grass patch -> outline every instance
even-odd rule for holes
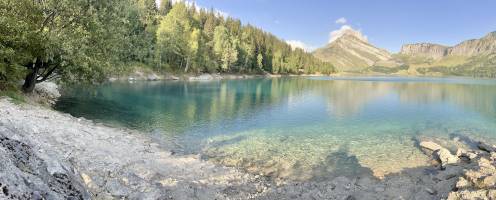
[[[24,103],[26,102],[24,94],[20,91],[19,90],[15,90],[11,89],[13,90],[0,90],[0,97],[10,97],[13,103],[18,104]]]
[[[375,66],[370,67],[366,70],[373,72],[388,74],[396,73],[402,70],[406,70],[410,67],[406,65],[402,65],[397,67],[393,67]]]

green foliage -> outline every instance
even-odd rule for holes
[[[381,73],[388,74],[396,73],[402,70],[406,70],[410,67],[407,65],[399,65],[401,66],[393,67],[376,66],[372,66],[366,69],[366,71]]]
[[[476,56],[469,59],[465,63],[453,66],[445,66],[421,67],[416,70],[421,74],[428,75],[434,73],[443,75],[452,76],[466,76],[477,77],[496,78],[496,54],[489,54],[491,55]]]
[[[162,69],[199,73],[204,72],[233,72],[256,73],[263,71],[274,73],[333,73],[334,69],[331,64],[319,61],[309,54],[300,49],[292,50],[288,44],[272,35],[250,25],[243,26],[240,21],[229,17],[225,18],[219,15],[213,10],[209,11],[188,6],[184,3],[172,3],[166,1],[161,4],[168,8],[159,9],[162,16],[156,35],[157,39],[155,58],[157,66]]]
[[[263,69],[263,57],[261,53],[260,52],[257,56],[257,66],[259,69]]]
[[[42,1],[22,0],[1,0],[0,5],[1,20],[0,31],[0,57],[2,76],[1,80],[11,82],[29,74],[29,87],[25,91],[32,91],[35,83],[47,80],[51,78],[58,78],[67,82],[77,81],[94,82],[103,80],[122,59],[121,55],[129,53],[123,51],[130,40],[124,36],[130,32],[126,25],[125,12],[131,5],[131,1],[109,0],[94,1],[78,0],[46,0]]]
[[[230,33],[226,27],[220,25],[215,28],[214,35],[214,51],[216,55],[220,58],[221,68],[222,71],[229,71],[232,66],[238,59],[238,40]]]
[[[26,102],[26,101],[24,97],[20,91],[13,89],[9,89],[7,90],[0,90],[0,97],[4,96],[9,97],[12,101],[14,103],[18,104]]]
[[[28,92],[34,88],[34,84],[57,77],[64,82],[99,82],[110,76],[127,70],[128,63],[139,63],[149,66],[154,66],[154,70],[192,73],[213,72],[232,72],[259,73],[263,70],[275,73],[297,73],[332,72],[333,68],[330,64],[319,61],[301,50],[292,50],[288,44],[272,35],[250,25],[242,25],[240,21],[232,18],[226,18],[211,10],[198,9],[184,3],[173,3],[169,0],[163,0],[160,7],[156,6],[155,0],[45,0],[41,1],[25,0],[0,0],[0,89],[15,86],[22,78],[26,80],[23,89]]]

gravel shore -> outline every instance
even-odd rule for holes
[[[338,177],[300,182],[275,183],[265,176],[249,174],[237,169],[219,166],[203,160],[198,156],[182,156],[174,155],[164,147],[145,135],[131,130],[107,127],[84,119],[79,119],[41,106],[25,104],[20,105],[12,103],[7,98],[0,98],[0,199],[8,198],[15,199],[452,199],[496,199],[496,147],[461,137],[456,138],[451,142],[459,143],[457,151],[453,152],[432,141],[419,141],[419,146],[433,161],[433,166],[405,169],[400,173],[388,175],[380,180],[371,174],[357,177]]]
[[[28,197],[43,196],[47,199],[66,199],[71,196],[77,199],[118,199],[122,198],[137,199],[232,199],[256,197],[259,192],[263,191],[263,182],[252,176],[230,168],[221,167],[202,161],[196,156],[175,156],[150,139],[132,131],[107,127],[82,119],[78,119],[46,108],[30,105],[17,105],[10,102],[6,99],[0,99],[0,136],[3,140],[0,146],[2,162],[4,166],[0,167],[0,182],[7,192],[3,195],[10,197]],[[63,190],[52,187],[52,182],[60,182],[57,178],[62,176],[72,184],[68,186],[71,190]],[[12,148],[9,143],[20,147]],[[28,184],[23,180],[29,180],[33,183]],[[59,185],[68,185],[63,182]]]

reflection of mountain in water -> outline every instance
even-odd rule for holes
[[[496,85],[490,85],[484,84],[480,85],[474,84],[443,84],[421,83],[404,83],[396,86],[395,89],[399,95],[402,102],[409,103],[425,104],[440,103],[450,103],[458,106],[463,109],[476,112],[487,117],[496,117]]]
[[[296,177],[301,180],[322,177],[331,177],[341,174],[349,175],[364,173],[380,177],[391,172],[397,172],[407,166],[420,166],[427,162],[425,156],[417,150],[411,138],[417,135],[429,136],[448,135],[460,124],[470,132],[475,127],[494,135],[494,122],[486,119],[494,119],[496,111],[496,92],[493,88],[496,84],[477,84],[460,81],[452,83],[435,82],[409,81],[401,79],[380,81],[360,80],[319,80],[303,78],[267,79],[203,82],[162,82],[116,83],[95,87],[72,88],[65,93],[57,108],[75,115],[105,121],[117,121],[130,127],[159,133],[166,132],[178,146],[176,153],[198,153],[223,165],[241,167],[248,171],[278,177]],[[452,113],[457,115],[453,118],[446,118]],[[459,123],[471,118],[469,123]]]
[[[58,109],[80,116],[92,119],[117,120],[134,128],[143,128],[147,130],[159,128],[171,133],[178,134],[187,130],[193,126],[198,127],[229,121],[249,118],[262,112],[282,106],[297,106],[310,96],[322,99],[328,105],[324,105],[330,114],[343,119],[361,112],[369,102],[384,100],[389,95],[397,96],[402,103],[430,104],[435,103],[450,103],[464,109],[477,112],[487,117],[495,117],[496,109],[496,90],[494,85],[482,84],[453,84],[422,82],[389,82],[336,80],[324,81],[301,78],[280,78],[278,79],[263,79],[232,81],[204,82],[187,82],[125,83],[111,84],[100,87],[86,87],[74,88],[68,91],[58,104]]]

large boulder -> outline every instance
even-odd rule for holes
[[[58,85],[53,82],[41,82],[43,83],[36,84],[32,95],[36,101],[40,103],[45,104],[53,105],[61,95],[58,89]]]
[[[435,151],[434,152],[435,157],[440,161],[442,166],[444,167],[449,164],[454,164],[458,162],[459,160],[459,158],[451,153],[450,151],[444,148],[442,148]]]
[[[423,148],[427,149],[431,151],[435,151],[444,148],[436,143],[429,141],[423,141],[418,144]]]
[[[146,80],[150,81],[154,81],[161,80],[162,78],[156,74],[154,73],[150,73],[152,74],[148,74]]]
[[[74,172],[74,168],[71,164],[63,162],[62,160],[43,151],[37,150],[29,144],[11,138],[5,135],[10,131],[0,128],[0,199],[52,199],[56,200],[71,199],[91,199],[90,195],[83,184],[78,175]]]
[[[442,167],[444,167],[449,164],[453,164],[458,162],[459,160],[458,156],[454,155],[447,149],[436,143],[429,141],[423,141],[419,143],[420,147],[421,147],[430,151],[432,151],[432,156],[433,154],[434,158],[440,162]]]

